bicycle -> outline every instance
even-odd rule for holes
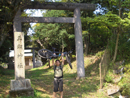
[[[47,49],[41,49],[38,51],[38,55],[42,58],[46,59],[57,58],[61,56],[61,53],[64,53],[64,55],[66,58],[67,62],[68,62],[71,69],[72,69],[72,67],[70,55],[72,52],[73,51],[63,52],[58,52],[54,50],[57,49],[53,47],[52,50],[53,48],[53,52]]]

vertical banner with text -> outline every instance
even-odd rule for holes
[[[24,32],[14,32],[14,49],[15,59],[14,57],[15,63],[15,78],[16,80],[21,79],[25,79],[25,67],[24,52]]]

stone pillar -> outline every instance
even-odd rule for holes
[[[25,79],[25,66],[24,51],[24,32],[14,32],[14,54],[15,68],[15,80],[24,79]]]
[[[33,47],[33,68],[35,68],[35,49]]]
[[[25,96],[33,96],[34,94],[34,92],[31,86],[30,79],[25,79],[25,66],[24,51],[24,33],[20,31],[22,31],[21,26],[21,22],[19,18],[20,18],[21,14],[20,10],[19,10],[16,15],[15,19],[14,20],[14,26],[13,24],[14,30],[14,51],[15,57],[14,55],[15,69],[15,80],[11,80],[10,85],[10,92],[9,90],[10,97]]]
[[[77,67],[77,77],[80,78],[85,77],[84,61],[83,48],[82,32],[82,28],[80,16],[81,14],[80,13],[80,9],[78,8],[77,7],[74,11],[75,25],[74,23],[75,33],[75,38],[76,52]]]

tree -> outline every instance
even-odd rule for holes
[[[20,3],[24,2],[24,0],[10,0],[12,1],[8,0],[0,0],[0,13],[1,11],[0,18],[0,45],[1,57],[0,57],[3,62],[4,59],[4,61],[6,60],[7,62],[7,58],[9,53],[9,49],[13,48],[13,20],[18,9],[19,9]]]
[[[62,49],[63,52],[64,50],[65,47],[68,51],[69,50],[71,49],[71,45],[72,43],[70,43],[70,39],[73,39],[73,41],[71,42],[74,42],[74,37],[73,25],[71,24],[61,24],[57,23],[53,24],[52,23],[46,24],[47,23],[43,23],[41,24],[36,24],[34,28],[35,28],[34,31],[35,29],[35,33],[32,39],[37,40],[37,42],[44,48],[48,48],[46,47],[50,48],[47,46],[55,46],[59,48],[57,49]],[[46,17],[63,17],[67,16],[66,12],[64,11],[58,11],[57,13],[57,10],[49,10],[47,11],[45,12],[47,13],[43,13],[43,16]]]
[[[20,6],[23,5],[27,4],[31,2],[31,0],[0,0],[0,50],[2,51],[1,54],[1,58],[7,57],[7,55],[6,56],[4,55],[9,53],[5,53],[10,51],[8,50],[12,48],[13,48],[13,21],[16,14],[19,9]],[[29,41],[26,41],[30,39],[27,35],[27,31],[30,26],[29,23],[25,23],[24,25],[23,23],[23,29],[22,27],[24,34],[25,32],[25,46],[29,45]],[[49,0],[43,0],[43,2],[46,1],[46,2]],[[26,16],[28,15],[24,13],[24,12],[23,10],[24,15]]]
[[[130,1],[128,0],[104,0],[101,2],[99,3],[103,6],[101,7],[105,7],[105,9],[103,9],[108,11],[106,12],[110,11],[114,14],[118,15],[120,17],[118,18],[122,18],[120,20],[125,18],[126,16],[123,14],[126,13],[130,10],[128,10],[130,6],[129,3],[130,5]],[[116,42],[115,50],[112,62],[115,62],[117,54],[118,46],[119,37],[122,32],[123,34],[122,29],[122,25],[124,24],[120,24],[123,22],[120,22],[119,24],[118,22],[118,26],[112,29],[115,29],[113,30],[113,34],[116,34],[117,35]]]

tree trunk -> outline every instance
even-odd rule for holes
[[[121,26],[119,25],[118,29],[117,32],[118,30],[117,36],[116,43],[114,56],[112,62],[114,63],[116,59],[118,47],[119,36],[121,32]],[[121,5],[121,1],[119,0],[119,16],[121,19],[122,15],[122,10]]]
[[[64,52],[64,47],[62,45],[62,52]]]
[[[43,47],[44,50],[45,48],[39,39],[38,38],[37,43],[39,43],[41,47]]]
[[[64,52],[64,42],[62,37],[62,52]]]
[[[118,47],[119,35],[121,34],[118,32],[117,36],[115,49],[114,56],[112,62],[114,63],[116,59]]]
[[[87,39],[87,35],[84,39],[84,42],[85,54],[87,57],[89,50],[89,44],[90,36],[89,34]]]

